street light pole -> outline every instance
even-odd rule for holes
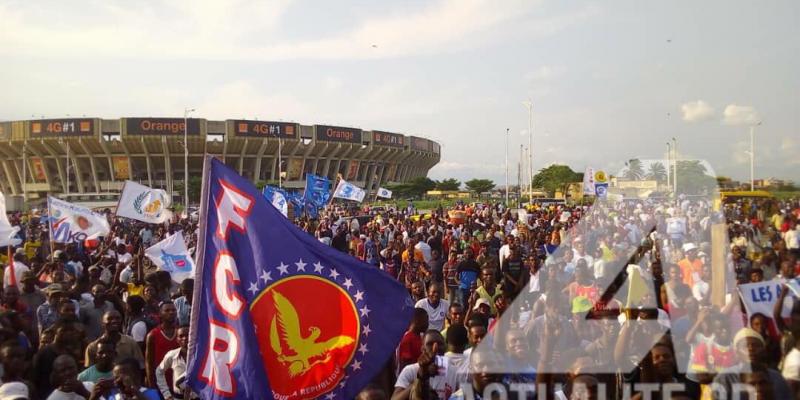
[[[754,130],[755,126],[761,125],[761,121],[756,124],[750,126],[750,191],[754,191]]]
[[[66,193],[68,196],[71,190],[70,187],[71,180],[70,177],[70,165],[71,167],[70,158],[70,150],[69,143],[70,142],[66,141]]]
[[[523,105],[528,109],[529,117],[529,127],[528,131],[529,137],[529,166],[528,164],[529,180],[528,184],[529,190],[529,202],[532,198],[532,191],[533,169],[533,143],[532,120],[532,102],[529,98],[528,100],[523,102]]]
[[[668,140],[666,143],[668,150],[667,157],[668,155],[666,172],[667,174],[667,186],[670,192],[671,191],[672,191],[671,183],[672,157],[672,151],[671,144]]]
[[[677,179],[678,171],[678,163],[677,142],[675,137],[673,137],[672,140],[673,144],[672,147],[674,155],[673,157],[674,161],[674,169],[675,167],[673,178],[673,192],[674,190],[676,197],[678,193]]]
[[[187,108],[184,112],[184,167],[184,207],[186,215],[188,216],[188,208],[189,204],[188,187],[189,184],[188,179],[188,157],[189,153],[188,146],[188,117],[189,113],[196,111],[193,107],[192,109]]]
[[[278,140],[278,172],[279,184],[279,188],[282,188],[282,141],[279,135]]]
[[[509,132],[509,128],[507,128],[506,135],[505,161],[505,183],[506,187],[505,200],[505,204],[508,208],[509,200],[509,179],[508,172],[509,174],[508,167],[508,154]]]
[[[27,150],[27,144],[23,144],[22,154],[23,156],[23,174],[22,178],[23,196],[23,209],[27,209]]]

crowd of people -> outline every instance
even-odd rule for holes
[[[522,210],[486,203],[461,204],[420,213],[412,207],[377,211],[368,207],[352,212],[331,204],[315,219],[295,218],[297,225],[320,241],[380,269],[406,287],[417,308],[407,330],[383,371],[357,397],[361,399],[538,398],[645,398],[670,386],[669,398],[732,398],[739,384],[745,384],[751,398],[800,399],[800,310],[797,296],[786,285],[798,273],[800,203],[796,201],[741,201],[724,205],[720,213],[706,200],[682,198],[585,205],[534,205]],[[0,399],[196,399],[186,384],[186,355],[194,280],[174,281],[169,273],[153,267],[143,250],[181,230],[191,252],[197,246],[197,220],[177,219],[161,226],[114,218],[110,210],[111,234],[99,240],[62,245],[50,243],[45,214],[32,212],[9,214],[11,223],[20,227],[21,244],[2,254],[3,289],[0,305]],[[783,285],[773,314],[746,315],[736,285],[769,280]],[[712,268],[713,227],[723,225],[728,236],[722,268]],[[724,294],[713,291],[714,274],[724,274]]]

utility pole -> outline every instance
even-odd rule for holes
[[[505,159],[505,184],[506,188],[505,193],[505,204],[508,208],[509,200],[509,177],[508,154],[509,132],[509,128],[507,128],[506,133]]]
[[[27,208],[27,144],[23,144],[22,154],[23,156],[23,174],[22,178],[23,196],[23,209],[26,210]]]
[[[674,166],[675,168],[673,178],[673,192],[674,190],[676,197],[678,194],[678,185],[677,187],[678,181],[677,177],[678,173],[678,163],[677,142],[675,137],[673,137],[672,140],[673,144],[672,149],[673,147],[674,159]]]
[[[194,112],[195,109],[186,108],[184,112],[184,167],[184,204],[185,212],[188,218],[188,211],[189,203],[188,188],[189,184],[188,177],[188,158],[189,154],[188,145],[188,117],[189,113]]]
[[[71,162],[70,161],[70,150],[69,141],[66,141],[66,194],[69,195],[71,191],[70,184],[71,184],[70,173]]]
[[[529,127],[528,131],[529,137],[529,156],[528,154],[529,162],[528,168],[529,176],[529,199],[532,199],[533,177],[533,142],[532,119],[532,101],[529,99],[522,104],[528,109],[529,117]]]
[[[666,168],[667,178],[667,186],[670,192],[671,191],[672,191],[671,179],[672,161],[672,149],[670,141],[666,142],[668,152],[667,153],[667,164]]]
[[[282,161],[281,157],[282,149],[282,141],[279,135],[278,140],[278,172],[279,184],[279,188],[282,188]]]

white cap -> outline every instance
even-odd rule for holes
[[[9,400],[25,399],[25,400],[29,399],[29,392],[28,388],[24,383],[20,382],[9,382],[4,384],[0,385],[0,399]]]
[[[686,252],[697,249],[697,246],[693,243],[685,243],[682,248],[684,252]]]
[[[480,307],[481,304],[486,305],[490,307],[491,309],[491,306],[488,300],[482,297],[478,299],[477,300],[473,308],[473,311],[477,311]]]

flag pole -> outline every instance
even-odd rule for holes
[[[212,156],[206,155],[203,161],[203,167],[200,204],[198,222],[199,226],[198,241],[195,249],[195,275],[192,305],[200,304],[201,300],[202,279],[203,275],[207,222],[208,201],[210,186],[209,178]],[[188,358],[196,358],[197,331],[199,323],[200,315],[197,307],[192,307],[190,318],[190,330],[187,355],[196,355],[187,357]],[[187,358],[187,366],[189,362]]]
[[[53,235],[52,225],[53,223],[52,209],[51,207],[50,196],[48,196],[47,204],[48,208],[48,225],[49,239],[49,243],[51,258],[54,253],[54,247],[55,239]]]

